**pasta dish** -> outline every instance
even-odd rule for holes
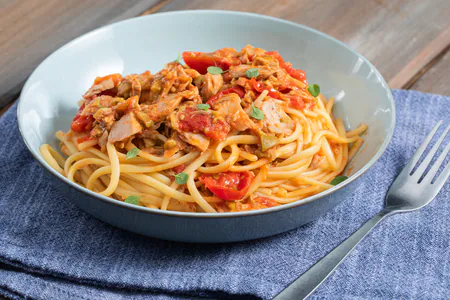
[[[232,48],[224,48],[211,53],[187,52],[155,74],[148,72],[128,75],[112,74],[97,78],[79,103],[79,109],[70,125],[70,130],[65,133],[59,131],[55,134],[60,143],[60,153],[46,143],[39,148],[43,157],[51,167],[71,181],[99,194],[130,203],[156,209],[192,212],[234,212],[267,208],[293,202],[321,192],[344,180],[342,173],[363,142],[362,135],[368,127],[363,124],[351,131],[345,131],[343,120],[334,118],[332,112],[334,98],[326,99],[317,84],[307,84],[305,71],[293,68],[277,51],[270,52],[248,45],[239,52]]]

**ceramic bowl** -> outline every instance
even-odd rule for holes
[[[246,13],[218,11],[182,11],[156,14],[127,20],[106,26],[81,36],[56,51],[41,63],[29,78],[22,91],[18,108],[18,121],[22,136],[31,153],[42,166],[54,186],[81,209],[106,222],[118,227],[152,237],[187,242],[228,242],[248,240],[274,235],[300,226],[312,221],[338,204],[352,193],[365,173],[384,152],[393,134],[395,123],[395,107],[391,92],[384,79],[371,63],[341,42],[316,30],[294,23],[266,16]],[[39,148],[42,143],[49,143],[58,148],[58,143],[54,135],[57,130],[68,131],[71,120],[78,108],[77,103],[83,93],[89,88],[95,77],[111,73],[138,73],[148,70],[156,73],[168,62],[174,60],[182,51],[212,51],[225,47],[240,49],[248,44],[268,50],[276,50],[296,67],[306,71],[309,82],[319,84],[324,95],[328,97],[334,96],[336,100],[334,115],[343,119],[347,128],[353,128],[365,122],[369,127],[363,148],[352,162],[352,175],[344,183],[318,194],[294,203],[262,210],[233,213],[190,213],[154,210],[125,203],[99,195],[69,181],[50,167],[40,155]]]

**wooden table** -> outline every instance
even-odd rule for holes
[[[369,59],[379,70],[392,88],[414,89],[425,92],[450,95],[450,0],[338,0],[281,0],[277,1],[261,0],[140,0],[98,0],[94,1],[84,0],[2,0],[0,26],[0,67],[0,109],[16,99],[25,80],[40,62],[53,51],[72,39],[99,26],[135,16],[175,10],[196,9],[214,9],[246,11],[278,17],[306,25],[324,32],[342,41]]]
[[[92,0],[1,0],[0,39],[0,103],[0,116],[17,97],[24,82],[37,65],[53,51],[72,39],[99,26],[135,16],[175,10],[198,9],[212,9],[246,11],[273,16],[296,22],[322,31],[342,41],[363,55],[373,63],[386,79],[392,88],[412,89],[424,92],[450,95],[450,0],[339,0],[281,0],[277,1],[251,0],[195,0],[191,1],[179,0],[127,0]]]

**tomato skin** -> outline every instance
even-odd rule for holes
[[[290,76],[306,84],[306,74],[303,70],[295,69],[290,66],[287,66],[286,64],[285,68],[287,72],[288,72]]]
[[[211,119],[210,115],[206,113],[201,111],[195,110],[191,107],[187,107],[185,111],[180,114],[180,119],[179,126],[180,130],[184,131],[197,133],[202,132],[204,128],[208,127],[211,123]]]
[[[204,174],[199,177],[199,180],[216,196],[226,201],[233,201],[242,199],[246,194],[249,190],[250,186],[254,179],[254,175],[249,170],[244,172],[224,172],[216,174]]]
[[[269,96],[275,99],[281,99],[281,93],[272,88],[265,87],[263,83],[259,82],[253,77],[252,77],[250,81],[250,84],[254,90],[260,93],[261,93],[265,90],[269,91],[268,92],[268,96]]]
[[[217,120],[212,121],[211,127],[204,131],[205,136],[217,141],[222,141],[226,139],[230,130],[230,125],[226,122],[225,121],[216,119]]]
[[[74,118],[71,124],[71,129],[76,132],[85,132],[92,129],[92,125],[94,121],[94,118],[91,116],[79,116]]]
[[[305,104],[302,98],[300,97],[289,97],[290,101],[290,106],[298,110],[301,110],[305,108]]]
[[[207,104],[211,105],[218,99],[227,94],[234,93],[238,94],[240,98],[243,98],[245,95],[245,91],[242,87],[238,86],[230,88],[228,88],[218,92],[207,101]]]
[[[222,120],[218,119],[214,119],[209,113],[197,110],[189,106],[180,116],[180,121],[179,126],[180,130],[188,132],[198,133],[202,133],[206,136],[214,140],[220,141],[225,139],[230,131],[230,127],[228,123]]]
[[[250,80],[250,84],[254,90],[260,93],[264,91],[264,87],[262,83],[257,81],[253,76]]]
[[[289,75],[294,78],[306,84],[307,83],[306,78],[306,73],[302,70],[292,68],[292,66],[290,63],[286,63],[279,53],[276,51],[269,51],[271,52],[266,52],[266,54],[271,56],[278,60],[280,67],[284,68]]]
[[[92,129],[92,125],[95,119],[91,116],[81,116],[81,112],[85,109],[85,104],[83,104],[79,109],[72,121],[71,125],[71,129],[76,132],[84,132],[88,130]]]
[[[214,55],[214,53],[194,52],[183,52],[182,55],[184,62],[191,68],[197,70],[201,74],[207,74],[207,68],[211,66],[215,66],[220,67],[223,71],[228,70],[231,65],[229,61],[223,58]]]

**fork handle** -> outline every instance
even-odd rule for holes
[[[328,254],[321,259],[314,265],[272,299],[275,300],[304,299],[313,293],[320,285],[340,264],[343,260],[376,225],[387,216],[394,212],[386,208],[366,222],[364,225]]]

